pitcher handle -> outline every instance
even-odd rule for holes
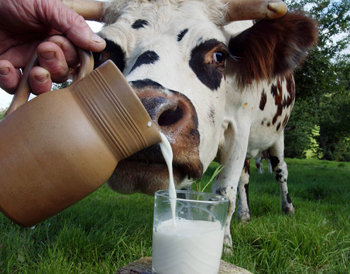
[[[27,65],[26,65],[18,86],[13,97],[10,105],[8,109],[5,114],[5,116],[10,114],[16,110],[17,108],[26,103],[29,97],[30,93],[30,89],[28,81],[29,72],[37,62],[37,55],[36,50]],[[78,54],[80,61],[80,66],[77,73],[75,75],[74,79],[75,81],[83,78],[93,70],[94,64],[94,60],[91,52],[88,52],[82,49],[78,48]]]

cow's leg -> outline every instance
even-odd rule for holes
[[[273,172],[271,162],[269,158],[267,158],[268,166],[268,172],[271,173]]]
[[[275,173],[275,177],[279,184],[281,193],[281,201],[282,211],[286,214],[293,214],[295,210],[289,195],[287,183],[288,173],[287,165],[284,159],[284,135],[282,134],[279,140],[269,149],[270,155],[270,159],[273,170]]]
[[[244,222],[249,222],[250,220],[249,199],[249,173],[250,175],[249,168],[249,164],[250,166],[249,160],[245,160],[244,167],[242,171],[238,185],[238,196],[237,213],[237,217],[239,221]]]
[[[236,187],[232,186],[225,186],[221,187],[215,186],[214,188],[216,193],[222,195],[226,198],[228,199],[229,203],[227,215],[225,223],[224,232],[224,244],[225,248],[224,252],[227,253],[230,251],[225,247],[232,247],[232,239],[230,227],[232,217],[235,211],[235,206],[237,191],[237,184]]]
[[[261,156],[257,157],[255,159],[255,164],[258,170],[258,173],[261,174],[263,173],[263,169],[262,158]]]
[[[250,127],[245,125],[249,125],[249,121],[245,121],[241,119],[242,124],[231,123],[225,132],[225,141],[220,151],[219,157],[219,161],[224,167],[212,187],[212,191],[218,194],[220,194],[227,198],[229,202],[229,206],[227,214],[227,218],[225,223],[224,240],[225,249],[224,250],[225,253],[230,253],[231,250],[226,247],[232,247],[232,240],[230,228],[232,217],[235,211],[238,182],[243,168],[247,151],[249,131]]]

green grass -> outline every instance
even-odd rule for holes
[[[312,160],[301,160],[289,159],[289,191],[296,209],[296,214],[290,218],[281,214],[279,188],[272,175],[266,172],[259,176],[252,164],[251,172],[250,201],[252,220],[249,224],[241,224],[236,221],[232,222],[233,240],[233,255],[224,255],[223,259],[257,273],[350,273],[350,163],[343,163]],[[4,216],[0,215],[0,273],[115,273],[118,268],[143,256],[152,256],[152,232],[153,198],[142,194],[126,195],[117,194],[104,186],[77,204],[31,229],[24,229],[12,223]],[[207,182],[201,182],[204,187]],[[210,169],[215,170],[216,165]],[[210,174],[205,177],[210,178]]]

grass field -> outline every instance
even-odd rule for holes
[[[227,261],[247,269],[254,273],[350,273],[350,163],[343,163],[312,160],[301,160],[289,159],[289,191],[297,212],[293,217],[283,216],[280,209],[279,188],[272,175],[267,173],[266,168],[264,174],[258,175],[252,164],[251,173],[250,197],[252,221],[248,224],[232,223],[233,239],[233,255],[222,257]],[[104,186],[97,191],[70,208],[31,229],[20,228],[0,214],[0,273],[115,273],[118,268],[143,256],[151,256],[153,198],[142,194],[126,195],[119,195]]]

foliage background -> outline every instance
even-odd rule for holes
[[[350,36],[350,1],[346,0],[331,1],[327,0],[301,0],[297,1],[287,0],[290,10],[302,10],[309,14],[318,22],[319,30],[319,39],[318,46],[312,51],[304,64],[295,74],[297,99],[291,119],[287,127],[296,128],[291,131],[286,131],[286,157],[315,158],[330,160],[345,161],[350,161],[350,50],[349,46]]]

